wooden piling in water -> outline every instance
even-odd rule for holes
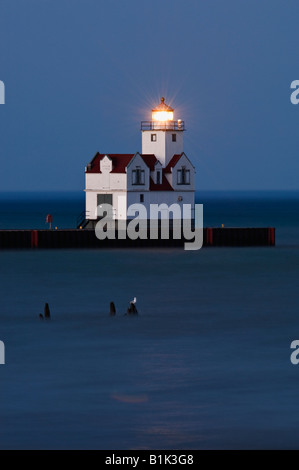
[[[49,319],[51,318],[50,313],[50,311],[48,303],[45,303],[44,312],[44,317],[45,319]]]
[[[110,316],[115,316],[116,312],[116,310],[114,302],[110,302]]]

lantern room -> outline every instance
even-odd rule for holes
[[[166,105],[164,96],[163,98],[162,96],[161,101],[161,102],[157,107],[152,110],[152,120],[155,121],[163,122],[168,121],[173,121],[173,117],[174,115],[173,110],[170,106]]]
[[[160,104],[155,107],[152,111],[152,121],[141,121],[141,131],[154,130],[152,129],[159,130],[176,130],[183,131],[185,130],[184,126],[184,122],[180,119],[174,121],[174,109],[165,103],[165,98],[162,96]]]

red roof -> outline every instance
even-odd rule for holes
[[[104,154],[96,153],[96,154],[88,165],[87,164],[86,173],[101,173],[100,168],[100,161],[107,155],[112,161],[112,169],[111,173],[125,173],[126,168],[134,156],[134,154]],[[181,155],[175,155],[171,160],[167,166],[162,172],[162,180],[161,184],[156,184],[150,177],[150,183],[149,187],[150,191],[174,191],[163,172],[167,172],[167,168],[175,165],[179,159]],[[146,164],[149,167],[150,171],[154,171],[156,162],[158,161],[154,154],[141,154],[142,159]]]
[[[111,173],[125,173],[126,168],[135,154],[103,154],[97,153],[92,160],[88,166],[87,165],[86,173],[101,173],[100,168],[100,162],[104,157],[106,155],[112,160],[112,164],[113,168]],[[151,171],[154,171],[154,169],[157,159],[154,154],[142,154],[141,156],[144,161]]]
[[[144,161],[148,167],[149,167],[150,171],[154,171],[157,160],[156,156],[153,154],[141,154],[141,156]]]
[[[125,173],[125,170],[128,165],[133,157],[134,157],[134,154],[109,154],[110,159],[111,157],[112,163],[113,168],[111,172],[112,173]]]
[[[150,180],[150,185],[149,187],[150,191],[173,191],[173,189],[169,182],[164,174],[162,174],[162,183],[160,184],[155,184],[151,177]]]
[[[168,164],[165,168],[165,173],[170,173],[172,168],[176,165],[180,158],[181,158],[182,154],[175,154],[172,158]]]
[[[113,169],[112,169],[111,173],[124,173],[126,167],[134,156],[134,154],[109,154],[109,155],[97,153],[92,160],[87,166],[86,173],[101,173],[100,168],[100,162],[104,157],[106,155],[112,160]]]

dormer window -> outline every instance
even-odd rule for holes
[[[144,185],[145,183],[145,171],[138,167],[136,169],[132,171],[132,185]]]
[[[177,184],[180,185],[185,185],[190,184],[190,170],[188,170],[184,167],[181,168],[181,169],[177,171]]]
[[[156,178],[156,184],[161,184],[161,172],[159,171],[157,171]]]

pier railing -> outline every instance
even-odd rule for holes
[[[166,122],[158,121],[142,121],[141,124],[141,130],[169,130],[182,131],[186,130],[184,121],[179,120],[177,121],[164,121]]]

